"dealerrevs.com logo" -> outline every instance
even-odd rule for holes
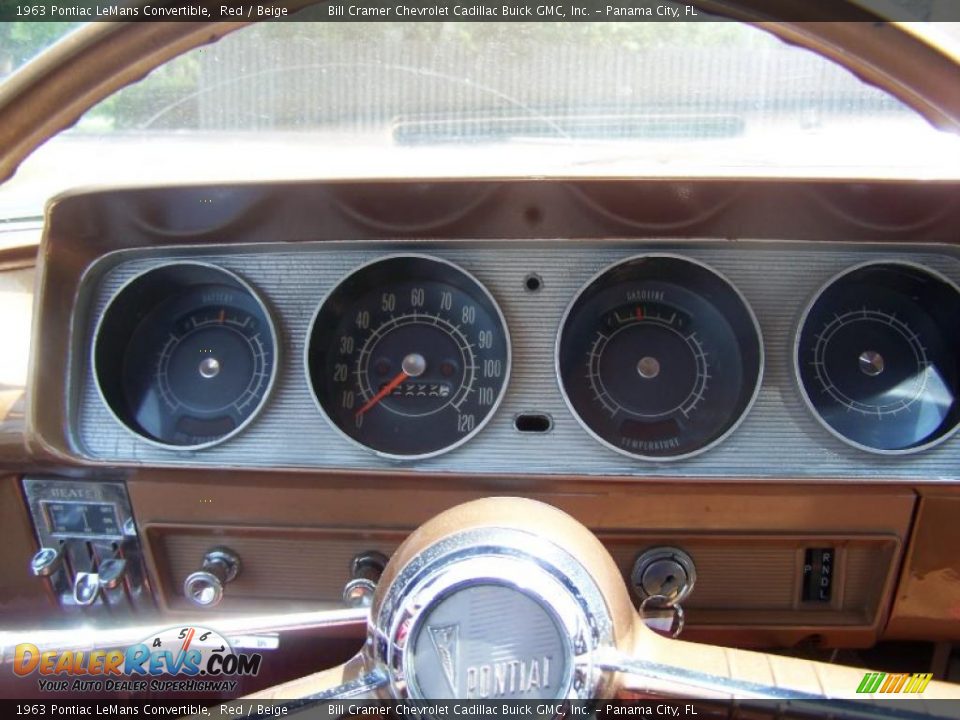
[[[256,676],[263,657],[258,653],[235,653],[225,638],[215,631],[200,627],[184,627],[165,630],[141,642],[122,649],[84,651],[68,650],[41,650],[34,644],[22,643],[15,647],[13,672],[22,678],[37,673],[39,690],[44,691],[94,692],[109,691],[142,692],[229,692],[235,690],[240,676]]]

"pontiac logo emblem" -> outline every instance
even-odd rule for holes
[[[452,692],[456,696],[458,692],[459,634],[459,623],[437,626],[428,626],[428,630],[434,647],[440,660],[445,677]]]

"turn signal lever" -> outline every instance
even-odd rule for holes
[[[218,547],[210,550],[205,554],[201,569],[189,575],[184,581],[183,590],[184,595],[190,602],[199,607],[212,607],[218,605],[223,599],[225,586],[236,578],[240,571],[240,560],[238,555],[228,548]]]

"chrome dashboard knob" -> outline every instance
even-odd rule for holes
[[[30,563],[30,567],[32,574],[38,577],[48,577],[57,571],[63,564],[63,557],[62,553],[58,548],[48,547],[43,547],[33,556]]]
[[[370,607],[373,599],[377,584],[366,578],[355,578],[348,581],[344,587],[342,595],[343,602],[349,607],[358,608]]]
[[[212,607],[218,605],[223,599],[225,586],[236,578],[240,570],[240,561],[238,555],[228,548],[219,547],[210,550],[204,556],[202,568],[188,576],[184,581],[183,592],[188,601],[199,607]]]
[[[117,588],[122,584],[125,576],[127,563],[125,559],[121,558],[110,558],[102,562],[98,568],[99,582],[100,586],[105,589],[110,590]]]
[[[377,584],[388,561],[387,557],[378,551],[367,551],[354,557],[351,562],[351,570],[352,578],[345,584],[342,595],[343,602],[350,607],[358,608],[371,606]]]
[[[93,605],[99,596],[100,592],[100,585],[98,573],[92,572],[79,572],[75,578],[73,588],[73,599],[76,605],[83,607]]]

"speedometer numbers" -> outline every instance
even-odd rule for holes
[[[914,264],[882,262],[859,266],[831,280],[814,299],[804,315],[796,338],[795,365],[802,395],[818,420],[837,437],[860,449],[886,454],[915,452],[941,442],[955,432],[960,422],[960,355],[956,345],[960,330],[960,290],[946,279]]]
[[[450,262],[426,256],[407,255],[390,257],[365,265],[340,282],[322,303],[312,323],[306,357],[309,380],[320,409],[333,426],[350,439],[386,458],[411,459],[430,457],[455,448],[477,433],[493,414],[504,393],[510,370],[510,341],[504,318],[492,296],[476,279]]]
[[[670,255],[646,255],[621,262],[592,279],[569,306],[558,337],[556,359],[559,381],[570,409],[588,432],[611,449],[637,458],[661,461],[690,457],[717,444],[736,427],[752,403],[759,387],[763,355],[758,325],[744,299],[726,280],[702,264]]]

